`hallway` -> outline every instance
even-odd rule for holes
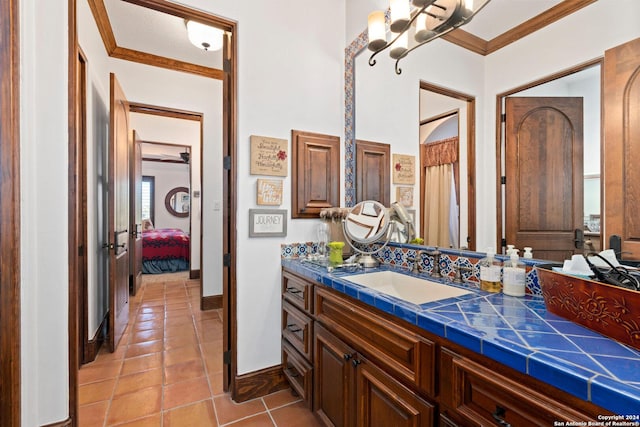
[[[222,331],[221,310],[199,311],[199,281],[186,279],[183,272],[169,275],[143,276],[143,284],[137,296],[131,298],[129,326],[116,352],[110,354],[103,346],[95,362],[83,366],[79,372],[79,418],[81,427],[112,426],[161,426],[165,427],[230,426],[236,427],[259,426],[315,426],[319,424],[313,416],[288,389],[264,397],[236,405],[222,389]]]

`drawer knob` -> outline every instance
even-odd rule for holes
[[[285,290],[288,292],[294,294],[298,294],[302,292],[302,291],[296,288],[290,287],[289,287]]]
[[[496,405],[496,410],[492,414],[493,417],[496,422],[499,426],[506,427],[511,427],[511,424],[504,420],[504,418],[506,411],[503,407],[497,406]]]
[[[351,359],[352,357],[352,355],[350,354],[344,354],[343,357],[345,361],[347,361]]]
[[[287,327],[287,329],[291,332],[295,333],[301,331],[302,329],[298,327],[294,324],[288,324]]]
[[[356,367],[360,364],[361,364],[361,361],[357,359],[354,358],[352,361],[353,366]]]

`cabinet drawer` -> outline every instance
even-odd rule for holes
[[[312,367],[287,341],[283,340],[282,345],[282,350],[283,370],[284,374],[288,380],[291,387],[305,402],[309,409],[312,409],[313,371]]]
[[[313,328],[313,322],[311,318],[295,307],[285,299],[283,300],[282,323],[282,335],[299,353],[305,357],[307,361],[311,362],[313,351],[312,346]]]
[[[572,421],[576,422],[593,420],[594,418],[570,408],[567,404],[551,398],[549,394],[542,394],[520,383],[507,378],[481,365],[463,357],[453,359],[445,364],[451,367],[451,390],[442,389],[444,405],[451,406],[456,415],[464,420],[463,424],[471,426],[492,425],[528,426],[539,425],[551,426],[558,421]],[[443,368],[442,376],[446,377],[447,373]]]
[[[434,368],[436,344],[399,325],[369,311],[322,287],[317,286],[315,290],[315,309],[316,319],[324,324],[327,328],[350,344],[364,355],[409,384],[414,385],[421,391],[431,396],[435,395],[435,372]]]
[[[310,315],[312,313],[313,293],[313,284],[298,276],[293,274],[289,271],[283,270],[282,275],[282,294],[284,298],[303,311]]]

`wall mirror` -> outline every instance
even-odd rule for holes
[[[165,206],[168,212],[177,217],[184,218],[189,217],[190,207],[190,198],[189,189],[186,187],[176,187],[169,191],[165,197]]]
[[[343,223],[344,232],[347,239],[347,243],[356,251],[361,254],[357,262],[365,267],[374,267],[378,265],[378,261],[371,256],[384,248],[389,241],[387,234],[390,224],[390,220],[389,213],[386,207],[377,201],[369,200],[365,200],[355,205],[348,214]],[[352,244],[354,242],[365,245],[374,243],[384,239],[386,244],[372,251],[368,251]]]

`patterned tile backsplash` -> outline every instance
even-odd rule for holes
[[[453,278],[455,274],[454,266],[458,265],[470,269],[461,271],[464,280],[475,287],[479,287],[480,277],[479,261],[485,257],[486,253],[450,249],[438,248],[441,253],[439,266],[441,274]],[[409,269],[419,250],[431,251],[436,248],[407,244],[390,243],[375,256],[380,263],[402,267]],[[317,242],[305,242],[301,243],[289,243],[281,244],[281,257],[287,259],[302,258],[317,253]],[[537,274],[533,267],[537,264],[547,264],[548,261],[520,258],[527,268],[526,281],[527,294],[542,296]],[[422,253],[419,260],[422,271],[430,273],[433,268],[434,257]],[[376,244],[362,248],[368,251],[375,249],[380,245]],[[508,259],[506,256],[496,255],[496,259],[502,262]]]

